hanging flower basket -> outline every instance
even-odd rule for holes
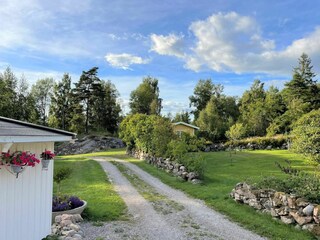
[[[44,150],[46,151],[42,152],[40,156],[41,156],[42,168],[42,170],[48,170],[48,169],[51,159],[52,161],[55,155],[50,151],[48,150]]]
[[[18,175],[24,170],[26,166],[30,166],[33,167],[41,161],[39,159],[35,157],[35,154],[31,154],[30,152],[24,151],[17,151],[11,154],[8,150],[8,152],[3,152],[1,155],[1,161],[8,171],[13,174],[18,178]],[[10,166],[11,171],[6,167]]]

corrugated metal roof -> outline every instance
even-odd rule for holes
[[[35,137],[48,136],[52,137],[59,136],[70,136],[75,139],[76,134],[69,132],[38,125],[20,121],[12,119],[1,117],[0,118],[0,136],[21,136],[25,137],[30,136]]]

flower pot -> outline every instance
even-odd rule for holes
[[[24,166],[17,165],[11,164],[10,166],[13,173],[16,174],[16,178],[18,178],[19,173],[20,173],[24,170]]]
[[[48,166],[49,166],[51,160],[43,159],[41,160],[42,164],[42,170],[48,170]]]
[[[81,214],[83,212],[87,205],[87,202],[83,200],[82,200],[84,204],[81,206],[80,207],[69,210],[64,211],[52,212],[52,221],[54,224],[55,217],[59,215],[68,214]]]

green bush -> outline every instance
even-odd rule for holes
[[[173,158],[178,160],[182,158],[188,151],[188,146],[186,142],[185,141],[177,140],[171,140],[169,144],[168,145],[167,156],[169,156]]]
[[[196,172],[201,180],[203,178],[206,166],[206,161],[202,155],[195,153],[188,153],[190,154],[185,154],[183,157],[178,160],[178,162],[182,164],[187,168],[189,172]]]
[[[233,125],[232,125],[226,133],[226,137],[230,140],[238,140],[244,137],[246,133],[247,130],[246,129],[243,125],[242,123],[237,123]]]
[[[303,154],[315,163],[320,164],[320,110],[314,110],[302,116],[293,126],[292,134],[293,136],[291,149],[297,153]]]

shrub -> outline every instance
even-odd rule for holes
[[[201,180],[203,178],[206,165],[206,161],[202,155],[195,153],[188,153],[190,154],[186,154],[177,161],[182,164],[191,172],[196,172],[198,175]]]
[[[264,149],[270,146],[273,148],[280,148],[285,144],[287,143],[288,139],[288,137],[283,135],[276,135],[278,136],[270,137],[256,137],[239,140],[235,140],[229,141],[225,143],[225,147],[238,148],[246,148],[249,144],[252,148],[257,149]]]
[[[178,160],[182,158],[188,151],[188,146],[186,142],[185,141],[177,140],[171,140],[169,144],[168,145],[167,156],[173,157],[173,158]]]
[[[60,193],[61,187],[61,182],[66,179],[69,178],[72,172],[72,169],[67,167],[63,167],[65,168],[60,168],[55,171],[53,178],[54,182],[56,182],[58,186],[57,191],[58,189],[58,194]]]
[[[314,110],[304,115],[293,125],[293,129],[292,134],[294,136],[292,140],[292,144],[291,148],[294,152],[299,153],[304,155],[314,162],[318,164],[320,163],[320,110]]]
[[[244,137],[246,133],[246,128],[241,123],[237,123],[233,125],[232,125],[228,131],[226,133],[226,137],[230,140],[238,140]]]

